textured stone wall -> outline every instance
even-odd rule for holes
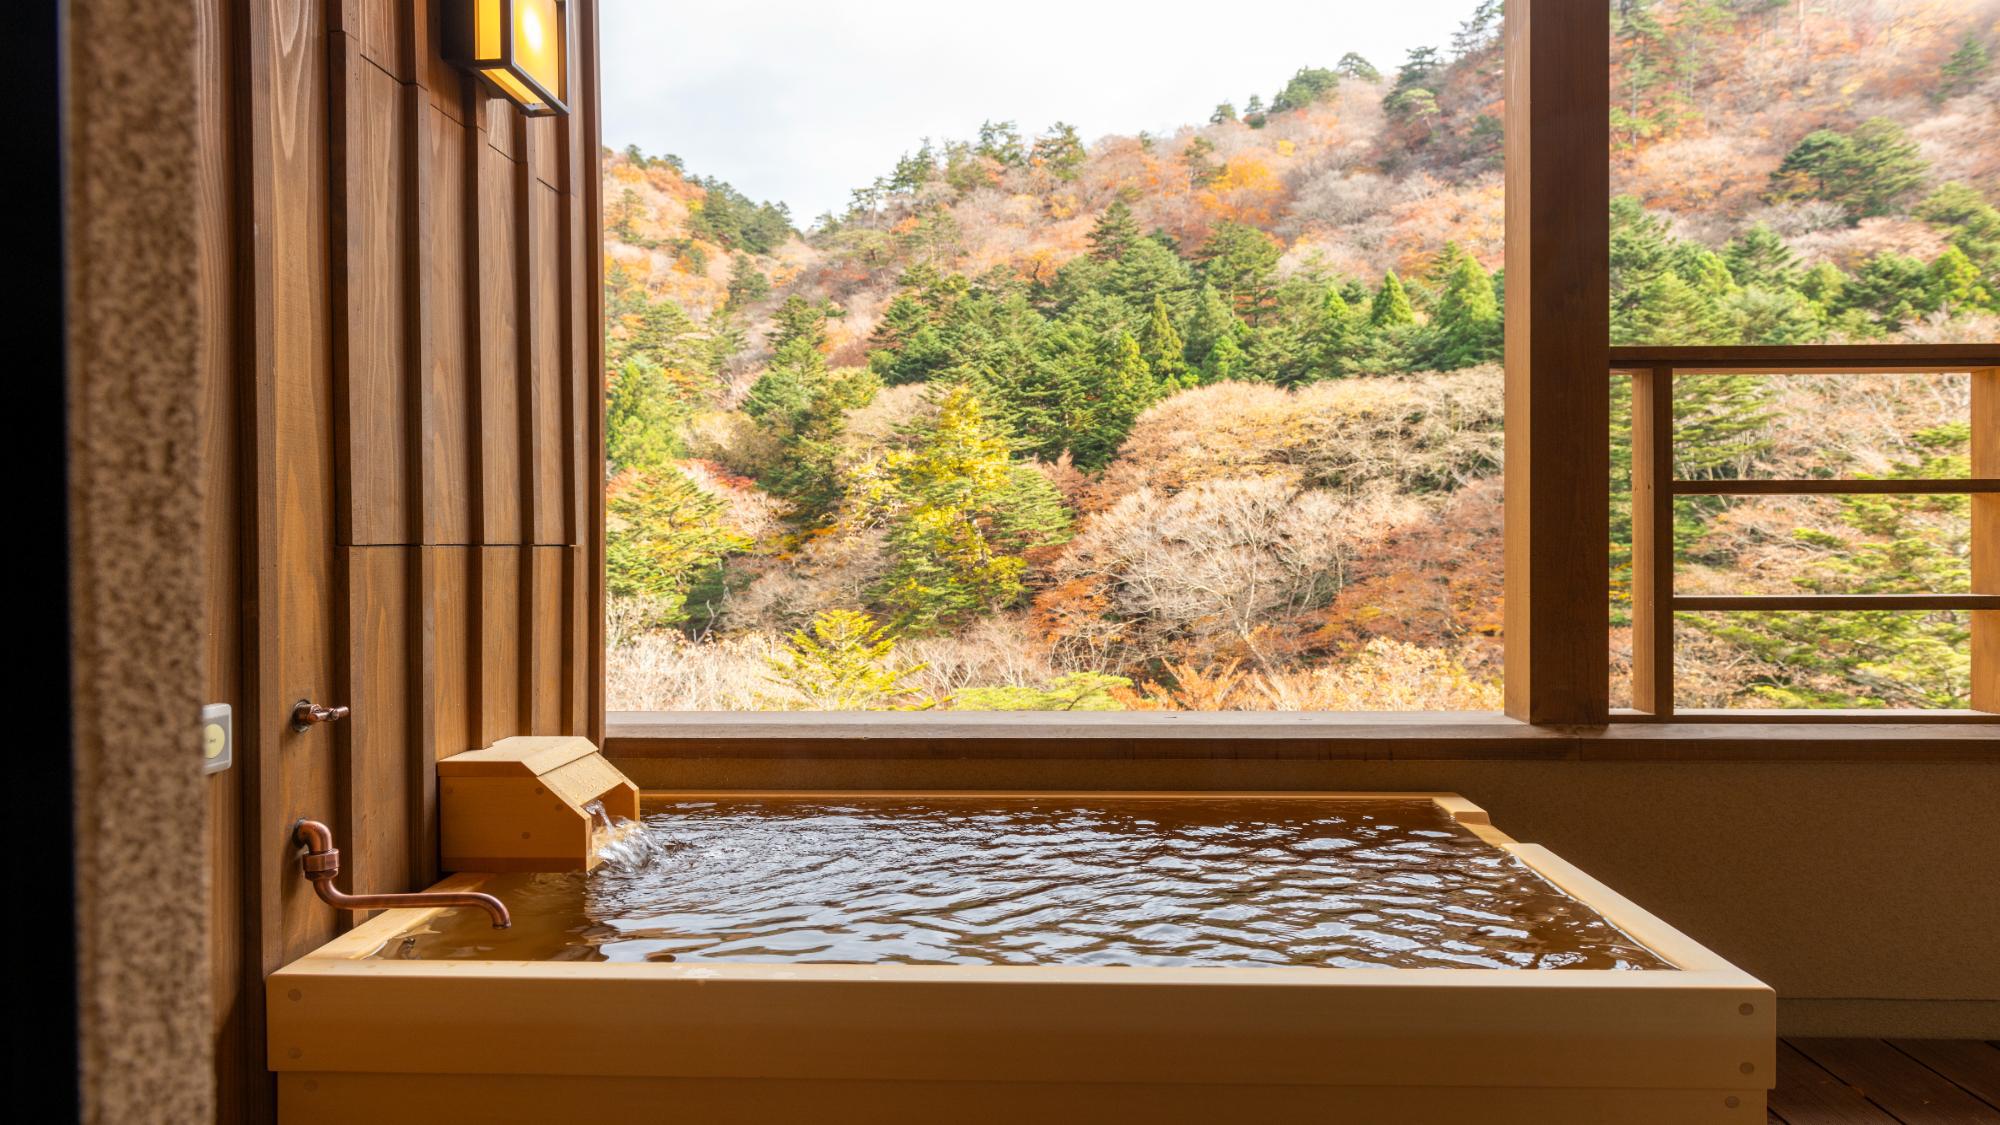
[[[85,1119],[94,1122],[201,1122],[212,1117],[203,809],[196,730],[202,680],[201,465],[197,436],[201,323],[197,298],[194,6],[172,0],[68,0],[66,48],[70,449],[80,1019]]]

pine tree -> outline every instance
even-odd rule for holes
[[[739,309],[761,299],[770,293],[770,282],[747,254],[738,253],[734,258],[728,287],[727,308]]]
[[[1222,168],[1212,160],[1215,149],[1214,143],[1206,137],[1198,135],[1192,138],[1185,147],[1181,155],[1190,188],[1197,189],[1208,186],[1221,176]]]
[[[1914,142],[1909,141],[1900,125],[1879,117],[1866,120],[1849,133],[1821,129],[1800,140],[1772,175],[1769,196],[1773,201],[1819,199],[1843,205],[1851,221],[1890,213],[1900,201],[1921,186],[1929,168]]]
[[[1070,447],[1077,466],[1088,471],[1101,468],[1112,460],[1139,414],[1159,397],[1159,386],[1143,355],[1139,342],[1129,332],[1120,332],[1109,344],[1104,373],[1090,410],[1087,427]]]
[[[606,585],[612,596],[645,598],[650,623],[673,626],[686,620],[689,595],[708,580],[728,553],[749,548],[749,540],[724,527],[722,503],[704,492],[676,468],[663,466],[651,470],[635,471],[614,480],[606,502]]]
[[[628,469],[657,472],[684,453],[679,428],[691,412],[690,406],[675,393],[659,368],[640,358],[629,359],[607,380],[605,403],[605,456],[613,474]]]
[[[1323,68],[1305,67],[1298,70],[1271,102],[1270,113],[1276,113],[1305,108],[1325,98],[1337,89],[1340,77],[1335,71]]]
[[[1035,141],[1030,152],[1030,162],[1056,179],[1065,182],[1075,180],[1080,173],[1086,153],[1075,126],[1058,121]]]
[[[1272,279],[1282,251],[1272,237],[1253,225],[1226,220],[1217,225],[1196,255],[1204,280],[1223,296],[1246,321],[1254,324],[1272,300]]]
[[[1141,239],[1142,235],[1129,207],[1123,200],[1115,200],[1100,216],[1089,237],[1092,256],[1101,261],[1113,261],[1121,258]]]
[[[1992,307],[1993,295],[1982,282],[1979,269],[1963,251],[1954,245],[1949,247],[1930,265],[1927,301],[1929,309],[1965,310]]]
[[[995,523],[996,505],[1020,494],[1025,482],[1017,476],[1010,455],[1013,444],[981,399],[969,387],[949,387],[932,399],[936,415],[927,425],[905,432],[909,447],[891,453],[886,464],[891,493],[888,503],[888,541],[892,562],[875,595],[894,616],[899,628],[915,633],[951,628],[1014,604],[1023,595],[1024,560],[999,551],[986,532]],[[1013,544],[1033,545],[1019,524],[1007,533]],[[1056,529],[1043,526],[1037,534],[1053,534]]]
[[[1236,122],[1238,118],[1236,107],[1233,103],[1225,101],[1217,105],[1209,120],[1210,124],[1217,125]]]
[[[1960,46],[1941,69],[1941,79],[1936,97],[1941,100],[1967,92],[1974,88],[1990,67],[1991,59],[1989,50],[1976,34],[1968,34]]]
[[[1385,274],[1372,302],[1369,318],[1370,327],[1379,331],[1414,325],[1417,320],[1406,290],[1393,270]]]
[[[1728,245],[1723,258],[1734,280],[1745,287],[1753,285],[1773,290],[1793,288],[1798,281],[1798,258],[1785,242],[1767,224],[1758,223]]]
[[[1502,319],[1490,276],[1470,255],[1458,254],[1430,322],[1432,340],[1428,350],[1427,365],[1438,370],[1452,370],[1500,360]]]
[[[1382,77],[1380,71],[1364,57],[1354,52],[1347,52],[1338,62],[1335,69],[1343,76],[1371,83],[1380,82]]]
[[[2000,210],[1993,207],[1979,191],[1963,183],[1954,182],[1941,185],[1915,209],[1918,216],[1941,228],[1980,270],[1992,289],[2000,285]]]
[[[1141,350],[1146,362],[1163,389],[1170,393],[1193,385],[1193,376],[1186,359],[1184,342],[1172,323],[1164,299],[1156,297],[1144,331]]]
[[[1346,373],[1349,355],[1363,326],[1352,304],[1347,300],[1338,286],[1330,285],[1325,288],[1317,334],[1313,342],[1316,365],[1322,378],[1330,378]]]
[[[839,608],[818,614],[808,628],[790,633],[781,658],[775,657],[768,662],[775,681],[795,691],[806,709],[835,711],[906,710],[929,706],[919,696],[913,680],[925,665],[905,665],[896,659],[896,639],[889,629],[864,612]]]

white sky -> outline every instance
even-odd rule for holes
[[[1014,120],[1030,138],[1058,119],[1075,124],[1085,139],[1204,123],[1218,101],[1272,96],[1299,66],[1331,66],[1345,51],[1358,51],[1388,75],[1413,45],[1444,47],[1477,0],[1155,0],[1149,3],[1054,0],[765,0],[759,3],[671,0],[601,0],[603,142],[682,156],[692,172],[722,177],[753,198],[786,201],[801,227],[822,212],[844,210],[850,191],[890,172],[898,155],[915,150],[922,139],[972,138],[982,120]]]

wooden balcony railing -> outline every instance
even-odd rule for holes
[[[1611,348],[1612,370],[1632,380],[1632,710],[1614,714],[1620,720],[1699,719],[1703,721],[1850,721],[1859,718],[1918,722],[2000,718],[2000,345],[1887,345],[1867,346]],[[1853,480],[1676,480],[1673,471],[1674,378],[1681,374],[1824,374],[1891,373],[1940,374],[1960,372],[1971,375],[1971,474],[1967,479]],[[1682,711],[1674,707],[1674,613],[1716,611],[1839,612],[1856,610],[1967,611],[1972,617],[1972,711]],[[1961,594],[1688,596],[1675,591],[1673,512],[1676,497],[1701,495],[1967,495],[1971,497],[1971,592]]]

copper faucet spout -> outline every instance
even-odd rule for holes
[[[321,900],[338,909],[357,910],[421,907],[475,907],[483,910],[492,918],[494,928],[508,928],[512,918],[505,904],[492,895],[478,892],[430,892],[391,894],[349,895],[333,885],[339,871],[339,851],[334,848],[330,828],[317,821],[302,819],[295,824],[294,840],[308,850],[301,858],[301,868]]]

